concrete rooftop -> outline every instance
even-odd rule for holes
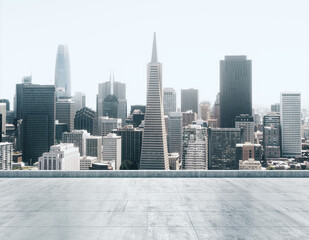
[[[53,239],[135,239],[232,239],[309,239],[309,178],[0,178],[0,239],[38,239],[42,240]]]

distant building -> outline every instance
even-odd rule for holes
[[[87,107],[85,107],[80,109],[75,113],[74,124],[74,129],[81,130],[86,130],[92,135],[97,135],[98,119],[96,112],[91,109]]]
[[[102,161],[102,137],[100,136],[88,136],[85,138],[86,142],[86,148],[85,155],[87,156],[96,157],[98,161]]]
[[[80,156],[79,151],[77,147],[76,146],[75,148],[73,143],[67,143],[63,144],[55,145],[51,146],[50,151],[46,153],[43,153],[43,156],[39,158],[39,170],[59,170],[72,171],[76,171],[80,170]]]
[[[239,160],[246,160],[253,159],[259,161],[261,160],[262,152],[261,145],[259,144],[253,144],[249,142],[245,142],[247,143],[240,143],[236,144],[236,159]]]
[[[169,115],[170,112],[176,112],[176,93],[175,89],[171,88],[164,88],[163,91],[163,99],[164,111],[164,115]]]
[[[253,117],[248,115],[249,114],[241,114],[241,115],[236,117],[235,120],[235,127],[238,128],[242,128],[243,130],[243,143],[245,142],[249,142],[253,144],[255,142],[254,139],[254,119]]]
[[[191,124],[193,124],[191,123],[197,120],[197,114],[191,110],[189,111],[183,112],[182,115],[182,119],[183,127],[185,127]]]
[[[65,143],[73,143],[75,147],[78,147],[80,154],[80,156],[84,156],[85,154],[86,142],[86,138],[91,136],[90,135],[86,130],[74,130],[70,132],[64,132],[62,136],[62,142]]]
[[[271,107],[271,112],[280,113],[280,103],[274,103],[276,104],[272,104]]]
[[[141,129],[133,128],[133,125],[129,125],[122,128],[113,130],[112,133],[114,133],[121,137],[121,157],[122,169],[139,169],[140,163],[142,140],[143,131]]]
[[[168,121],[169,122],[168,125],[169,125],[168,132],[168,136],[167,140],[168,144],[168,152],[171,153],[178,153],[181,160],[182,154],[182,145],[183,133],[182,114],[181,112],[172,112],[169,114]]]
[[[58,123],[60,122],[56,120],[55,127],[56,131],[55,134],[56,138],[55,136],[56,141],[60,142],[62,139],[62,135],[64,132],[68,132],[68,130],[69,132],[68,127],[66,123]]]
[[[180,170],[181,168],[181,162],[180,158],[179,153],[170,153],[168,154],[169,162],[170,170]]]
[[[146,110],[146,105],[131,105],[130,115],[131,114],[133,114],[134,110],[139,110],[143,113],[145,114]]]
[[[183,138],[182,161],[182,169],[187,170],[207,170],[208,155],[207,132],[207,128],[203,127],[199,125],[189,125],[183,129]]]
[[[83,156],[81,157],[80,158],[80,170],[89,170],[89,168],[91,168],[93,163],[97,163],[98,162],[97,157]]]
[[[236,144],[241,143],[242,135],[242,130],[235,128],[217,128],[211,129],[211,127],[208,131],[208,149],[209,153],[208,164],[208,170],[238,170],[239,166],[239,162],[236,156]]]
[[[196,113],[196,114],[200,113],[198,111],[199,105],[198,107],[199,98],[198,89],[194,89],[190,88],[191,89],[182,89],[181,92],[181,112],[185,112],[190,110]]]
[[[74,106],[74,102],[70,101],[72,100],[67,98],[65,99],[61,98],[60,97],[56,103],[56,120],[58,120],[60,124],[61,123],[66,123],[68,127],[68,131],[72,131],[74,128],[74,119],[75,113]]]
[[[296,157],[301,156],[301,97],[300,93],[281,93],[280,117],[281,132],[282,152],[282,157]]]
[[[5,103],[6,105],[6,111],[10,111],[10,101],[7,99],[0,99],[0,103]]]
[[[11,168],[13,160],[13,143],[5,142],[0,142],[0,170],[9,170],[13,169]]]
[[[261,165],[260,161],[256,161],[252,158],[251,158],[247,160],[239,160],[239,170],[261,170]]]
[[[115,161],[115,170],[120,170],[121,162],[121,136],[117,136],[117,135],[113,133],[109,133],[107,136],[103,137],[103,160],[104,162]]]
[[[211,128],[218,128],[218,123],[217,119],[208,119],[208,127]]]
[[[2,129],[1,133],[5,135],[6,133],[6,111],[7,113],[6,107],[6,103],[0,103],[0,113],[2,116],[2,120],[1,118],[2,122],[1,129]]]
[[[74,112],[76,112],[81,109],[86,107],[86,97],[85,93],[81,92],[75,92],[75,93],[73,97],[74,107]]]
[[[235,128],[235,118],[241,114],[247,114],[252,117],[252,65],[251,60],[247,60],[247,56],[225,56],[225,59],[220,61],[220,128]]]
[[[135,126],[135,128],[139,126],[144,119],[145,117],[145,113],[142,113],[142,111],[138,109],[134,110],[134,111],[132,115],[132,119],[133,120],[132,122],[134,128]]]
[[[264,155],[265,159],[278,158],[282,157],[281,156],[281,149],[280,144],[281,146],[280,129],[280,116],[278,115],[268,115],[263,117],[263,141]]]
[[[110,133],[111,133],[113,129],[117,129],[122,127],[122,120],[118,118],[100,117],[99,116],[98,123],[98,135],[102,136],[102,137],[106,136]]]
[[[201,102],[199,106],[200,108],[200,118],[205,121],[209,121],[207,120],[211,118],[211,107],[209,102],[202,102],[202,104]]]
[[[217,121],[216,125],[218,129],[220,126],[220,93],[218,93],[216,97],[216,100],[214,106],[213,104],[212,115],[212,119],[215,119]]]

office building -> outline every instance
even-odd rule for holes
[[[235,128],[235,118],[241,114],[247,114],[252,117],[252,65],[251,60],[247,60],[247,56],[225,56],[225,60],[220,60],[220,128]]]
[[[139,169],[140,163],[142,140],[143,131],[140,129],[135,128],[131,125],[128,125],[120,129],[116,129],[111,132],[114,133],[121,137],[121,157],[122,169],[132,170],[135,169],[135,170]]]
[[[5,103],[6,105],[6,111],[10,111],[10,101],[7,99],[0,99],[0,103]]]
[[[263,141],[264,155],[265,159],[278,158],[282,157],[281,156],[281,149],[280,144],[281,146],[280,127],[280,116],[278,115],[268,115],[263,117]]]
[[[296,157],[301,156],[301,93],[281,93],[280,117],[281,133],[281,139],[282,145],[281,149],[282,153],[282,157]]]
[[[179,153],[170,153],[168,154],[169,162],[170,170],[180,170],[181,168],[181,162],[180,158]]]
[[[254,125],[255,125],[253,117],[248,115],[249,114],[241,114],[241,115],[236,117],[235,120],[235,127],[238,128],[242,128],[243,130],[243,138],[242,142],[244,143],[247,142],[254,143]]]
[[[163,101],[164,111],[164,115],[169,115],[170,112],[176,112],[176,93],[175,89],[171,88],[164,88],[163,91]]]
[[[182,146],[183,130],[182,117],[182,113],[180,112],[172,112],[169,114],[168,121],[168,126],[169,124],[168,133],[168,140],[167,138],[168,146],[168,152],[171,153],[178,153],[181,160],[182,152]]]
[[[5,135],[6,133],[6,111],[7,113],[6,107],[6,103],[0,103],[0,113],[2,116],[2,122],[1,129],[2,129],[1,133]]]
[[[57,121],[56,119],[55,126],[55,139],[57,143],[61,143],[59,142],[62,141],[62,135],[64,132],[68,132],[68,130],[69,132],[68,127],[66,123],[59,123],[58,119]]]
[[[85,138],[86,142],[86,148],[85,155],[87,156],[96,157],[98,161],[102,161],[102,137],[100,136],[88,136]]]
[[[280,113],[280,103],[274,103],[276,104],[272,104],[271,107],[271,112],[278,113]]]
[[[200,108],[200,118],[205,121],[209,121],[207,120],[211,118],[211,107],[209,102],[202,102],[202,104],[201,102],[199,106]]]
[[[72,100],[67,98],[65,99],[59,97],[56,103],[56,120],[60,121],[58,122],[67,124],[68,128],[68,131],[72,131],[74,128],[74,119],[75,113],[74,106],[74,102],[70,101]]]
[[[140,165],[140,169],[145,170],[169,170],[169,164],[168,155],[164,115],[162,93],[162,65],[158,62],[157,57],[156,35],[154,34],[152,54],[151,62],[147,65],[147,101],[146,110],[144,131],[142,145],[142,149]]]
[[[236,156],[236,144],[241,143],[242,135],[242,129],[232,128],[217,128],[211,129],[211,127],[208,131],[208,149],[209,153],[208,164],[208,170],[238,170],[239,166],[239,160]]]
[[[214,106],[213,104],[212,112],[212,116],[211,118],[216,120],[217,121],[216,125],[218,129],[220,126],[220,94],[219,92],[216,96],[216,100]]]
[[[113,133],[109,133],[107,136],[103,137],[103,161],[106,162],[110,162],[115,161],[115,170],[120,170],[121,162],[121,136],[117,136],[117,135]]]
[[[57,100],[61,97],[71,97],[71,81],[70,62],[70,58],[68,48],[66,45],[59,45],[58,48],[56,62],[55,74],[55,78],[56,96]]]
[[[11,168],[13,160],[13,143],[5,142],[0,142],[0,170],[9,170],[13,169]]]
[[[181,112],[185,112],[190,110],[196,113],[196,114],[200,113],[198,111],[199,105],[198,107],[199,99],[198,89],[194,89],[190,88],[191,89],[182,89],[181,92]]]
[[[78,147],[80,154],[80,156],[84,156],[85,155],[86,143],[86,138],[91,136],[90,135],[86,130],[74,130],[70,132],[64,132],[62,136],[62,142],[65,143],[73,143],[75,147]]]
[[[253,144],[249,142],[245,142],[247,143],[240,143],[236,144],[236,159],[239,160],[246,160],[253,159],[259,161],[261,160],[262,153],[261,146],[260,144]]]
[[[55,112],[56,108],[55,103],[55,85],[43,85],[31,84],[16,84],[16,113],[17,119],[22,126],[19,130],[23,129],[19,136],[23,138],[19,140],[22,147],[23,157],[24,162],[31,165],[36,162],[43,153],[49,151],[50,146],[54,145],[55,139]]]
[[[141,113],[143,112],[139,109],[135,109],[132,115],[132,123],[134,128],[139,127],[139,126],[145,118],[145,113]]]
[[[203,127],[200,125],[189,125],[183,129],[183,138],[182,161],[182,169],[187,170],[207,170],[208,155],[207,138],[207,128]]]
[[[86,107],[86,97],[85,93],[81,92],[75,92],[74,96],[73,97],[74,107],[74,111],[76,112],[81,109]]]
[[[75,113],[74,124],[74,129],[81,130],[86,130],[92,135],[97,135],[98,119],[96,112],[91,109],[87,107],[85,107],[80,109]]]
[[[111,133],[113,129],[117,129],[122,127],[122,120],[117,118],[101,117],[99,117],[98,122],[98,135],[103,136],[101,137],[106,136],[110,133]]]
[[[197,114],[191,110],[189,110],[187,111],[182,113],[182,119],[183,127],[185,127],[191,124],[197,120]]]
[[[80,155],[79,151],[77,147],[76,146],[75,148],[73,143],[61,143],[63,144],[55,145],[51,146],[49,152],[43,153],[42,157],[39,158],[39,170],[53,170],[74,171],[79,171],[80,169]]]

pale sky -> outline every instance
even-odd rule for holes
[[[280,101],[280,91],[298,91],[302,93],[302,107],[309,107],[309,0],[176,0],[112,0],[0,0],[0,98],[9,98],[12,107],[16,83],[20,83],[23,76],[33,74],[33,83],[44,84],[53,84],[57,48],[58,44],[67,44],[70,51],[72,91],[85,91],[88,106],[94,109],[99,82],[109,81],[109,72],[113,69],[116,80],[127,84],[128,110],[131,104],[146,104],[146,64],[150,62],[153,32],[157,32],[158,59],[163,65],[163,87],[174,87],[177,92],[177,104],[180,108],[180,89],[185,88],[198,88],[200,92],[200,100],[208,100],[213,103],[219,88],[219,61],[226,55],[246,55],[252,60],[253,70],[253,106],[267,106]]]

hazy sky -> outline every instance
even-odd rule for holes
[[[127,84],[128,107],[132,104],[146,104],[146,64],[150,62],[153,32],[157,31],[158,58],[163,65],[163,87],[174,87],[177,92],[177,103],[180,107],[180,89],[185,88],[198,88],[200,92],[200,100],[208,100],[213,103],[219,88],[219,61],[226,55],[247,55],[253,65],[253,106],[268,105],[280,101],[280,91],[300,91],[302,95],[302,107],[309,107],[309,0],[190,0],[186,1],[176,0],[115,0],[111,1],[91,0],[0,0],[0,58],[0,98],[9,98],[12,102],[16,83],[20,83],[23,76],[33,74],[33,83],[46,84],[53,84],[57,48],[57,44],[68,44],[71,61],[72,92],[85,91],[87,98],[87,105],[95,109],[95,101],[99,83],[109,80],[109,71],[114,70],[116,80]]]

